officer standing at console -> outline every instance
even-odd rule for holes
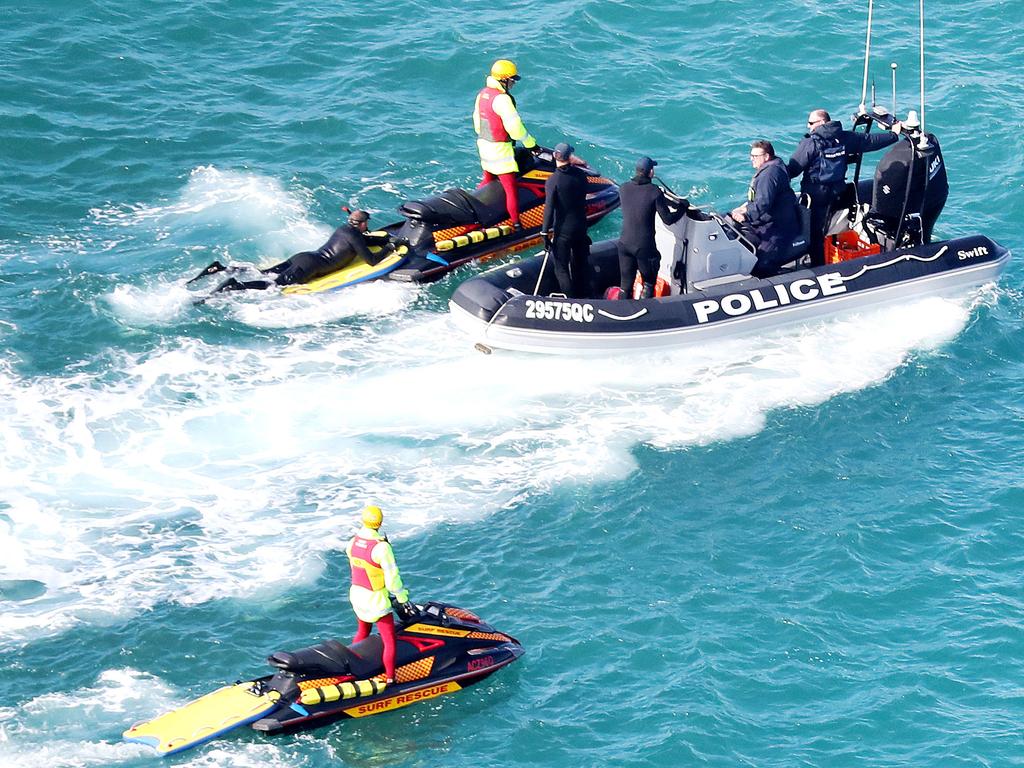
[[[643,283],[641,298],[649,298],[653,296],[660,263],[660,256],[655,243],[655,213],[668,225],[675,224],[689,208],[689,201],[681,200],[676,210],[672,209],[662,189],[652,183],[656,161],[645,155],[638,160],[634,177],[620,186],[620,197],[623,223],[618,244],[618,253],[620,272],[620,286],[625,298],[631,298],[636,275],[639,270]]]
[[[800,191],[810,197],[810,236],[809,249],[812,266],[824,265],[824,236],[831,207],[845,188],[848,160],[865,152],[879,150],[896,142],[902,126],[898,120],[894,122],[890,132],[870,134],[843,130],[840,120],[832,120],[825,109],[816,109],[809,114],[807,124],[808,132],[800,142],[787,164],[790,179],[802,175]]]

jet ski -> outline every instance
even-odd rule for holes
[[[879,163],[873,179],[858,182],[859,166],[827,233],[825,265],[811,267],[808,260],[809,210],[801,204],[802,231],[790,245],[789,262],[778,275],[762,279],[750,276],[756,261],[754,245],[728,217],[692,206],[673,226],[657,221],[656,242],[662,260],[654,298],[606,299],[620,290],[616,241],[597,242],[591,249],[591,292],[588,298],[568,298],[558,293],[553,271],[540,255],[486,272],[460,285],[449,303],[454,322],[470,334],[481,352],[496,348],[543,353],[600,353],[681,346],[741,334],[752,334],[787,323],[810,320],[839,311],[908,300],[925,294],[953,294],[998,279],[1010,259],[1010,251],[982,234],[931,242],[931,230],[945,203],[948,190],[945,166],[936,136],[919,132],[903,136]],[[855,129],[869,130],[873,123],[891,127],[894,118],[884,112],[856,115]],[[683,201],[666,190],[670,200]]]
[[[398,241],[407,242],[410,253],[405,263],[388,275],[388,279],[409,282],[427,282],[438,279],[455,268],[474,260],[484,261],[506,253],[524,249],[539,243],[544,213],[545,183],[556,167],[551,149],[540,148],[535,152],[517,147],[516,156],[520,170],[517,176],[517,186],[521,229],[513,230],[505,206],[505,195],[499,181],[493,181],[471,193],[456,188],[422,200],[403,203],[398,210],[407,220],[394,226]],[[587,205],[588,226],[593,225],[619,206],[618,185],[588,166],[581,166],[588,178]]]
[[[517,639],[495,629],[470,611],[437,601],[412,607],[412,613],[396,621],[396,681],[389,685],[384,681],[381,638],[376,634],[348,647],[335,639],[294,651],[278,651],[267,657],[274,674],[225,686],[181,708],[129,728],[123,735],[125,740],[150,745],[162,756],[174,754],[211,740],[244,725],[268,734],[306,730],[342,719],[372,716],[448,694],[479,682],[520,657],[524,650]]]
[[[421,283],[437,280],[456,268],[475,260],[482,261],[539,244],[544,212],[545,181],[556,170],[552,150],[545,148],[527,150],[520,147],[516,152],[518,165],[517,186],[521,228],[513,229],[506,209],[504,189],[497,180],[471,192],[461,189],[451,189],[437,195],[404,203],[397,209],[404,218],[368,234],[372,239],[371,252],[383,251],[385,257],[372,266],[358,257],[341,270],[302,284],[286,286],[281,292],[287,295],[331,292],[359,283],[377,279]],[[588,166],[582,166],[588,177],[587,212],[588,225],[593,225],[619,206],[618,186]],[[259,272],[253,265],[214,262],[189,281],[194,282],[210,275],[226,272],[237,278],[227,290],[239,287],[269,287],[273,281],[254,275],[255,280],[246,278],[244,272]]]

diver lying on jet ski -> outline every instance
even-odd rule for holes
[[[324,246],[315,251],[297,254],[281,264],[262,270],[251,264],[234,263],[227,266],[216,260],[185,283],[189,285],[213,275],[235,276],[221,285],[219,291],[281,287],[272,294],[295,295],[331,292],[374,279],[421,283],[436,280],[470,261],[487,259],[539,242],[545,196],[545,182],[556,170],[552,150],[540,149],[535,153],[521,148],[515,159],[520,169],[516,182],[521,229],[512,228],[502,184],[496,181],[472,191],[454,188],[416,200],[407,200],[398,207],[403,220],[375,226],[373,233],[359,227],[359,237],[351,225],[340,228]],[[588,228],[619,206],[618,185],[591,168],[582,166],[587,182],[586,221]],[[359,245],[368,246],[371,256],[354,252]],[[217,291],[204,293],[194,304],[201,304]]]
[[[362,209],[351,212],[346,224],[338,227],[326,243],[317,250],[301,252],[276,265],[260,270],[262,274],[273,275],[273,279],[241,280],[231,276],[214,289],[213,293],[254,289],[263,290],[271,287],[303,284],[340,270],[352,263],[358,257],[373,267],[396,246],[389,234],[367,234],[370,214]],[[206,276],[224,268],[216,261],[199,276]],[[382,246],[375,255],[370,249],[369,245]],[[389,244],[393,248],[385,249]]]

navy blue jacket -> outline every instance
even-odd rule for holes
[[[820,126],[801,140],[786,166],[791,179],[803,174],[800,192],[812,194],[820,186],[841,187],[845,182],[846,166],[850,159],[865,152],[878,150],[894,144],[899,138],[897,134],[889,131],[868,134],[843,130],[841,121],[833,120]],[[836,174],[840,179],[822,184],[819,178],[822,166],[822,146],[838,143],[843,149]]]
[[[796,198],[790,186],[790,180],[785,166],[780,158],[776,157],[766,161],[757,171],[750,184],[746,214],[746,221],[758,234],[764,237],[796,235],[800,228],[796,207],[797,203]]]

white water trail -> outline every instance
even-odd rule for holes
[[[63,692],[52,692],[29,698],[18,707],[0,707],[0,767],[43,765],[56,768],[81,768],[137,764],[157,760],[151,747],[122,741],[121,733],[133,720],[148,719],[187,703],[190,697],[174,690],[160,679],[133,669],[117,669],[103,671],[92,687]],[[222,741],[190,755],[174,759],[175,763],[193,766],[230,766],[236,768],[251,768],[268,764],[288,764],[288,753],[283,747],[251,736],[247,739]]]
[[[183,282],[215,258],[226,264],[246,264],[256,267],[274,264],[299,251],[313,249],[325,242],[336,225],[312,221],[309,211],[310,201],[307,193],[285,189],[277,180],[256,174],[202,166],[192,171],[179,198],[162,204],[123,206],[91,210],[93,222],[105,228],[129,232],[147,248],[189,254],[188,274],[165,274],[116,285],[104,300],[120,323],[130,327],[156,327],[217,313],[258,328],[289,328],[320,324],[355,317],[389,315],[405,311],[417,297],[415,286],[382,282],[355,286],[339,292],[309,296],[281,296],[277,289],[218,297],[202,310],[194,302],[208,293],[223,276],[214,275],[190,291]]]
[[[225,315],[249,327],[278,330],[270,341],[248,339],[236,346],[177,337],[146,353],[111,352],[105,370],[34,378],[19,376],[15,361],[0,358],[0,593],[0,648],[56,634],[82,623],[113,623],[166,601],[194,604],[217,598],[252,599],[315,581],[327,551],[346,539],[355,510],[371,499],[388,509],[389,532],[399,537],[424,526],[491,515],[555,485],[617,481],[637,470],[633,450],[642,443],[669,451],[756,434],[772,409],[807,406],[884,381],[915,351],[947,342],[966,325],[971,302],[932,298],[714,346],[604,359],[478,354],[445,316],[416,309],[417,287],[375,283],[321,296],[245,295],[197,309],[176,275],[115,287],[105,300],[119,322],[131,327],[168,325],[190,315]],[[192,172],[179,199],[158,205],[125,206],[92,212],[96,225],[187,251],[213,235],[219,255],[289,253],[298,242],[320,243],[330,228],[310,221],[308,197],[258,174],[201,167]]]
[[[891,376],[912,352],[945,343],[965,327],[971,302],[932,298],[703,349],[604,359],[478,354],[444,316],[418,311],[365,324],[293,328],[273,345],[230,347],[182,338],[148,354],[125,355],[104,377],[81,373],[25,380],[8,364],[0,364],[0,543],[5,555],[0,582],[19,595],[0,616],[0,637],[16,644],[77,625],[114,621],[168,600],[192,604],[220,597],[251,598],[308,583],[319,575],[323,552],[341,544],[355,511],[369,499],[388,509],[390,531],[400,537],[422,526],[489,515],[558,484],[618,481],[637,469],[632,450],[643,443],[668,451],[757,433],[772,409],[816,405],[837,394],[866,388]]]

